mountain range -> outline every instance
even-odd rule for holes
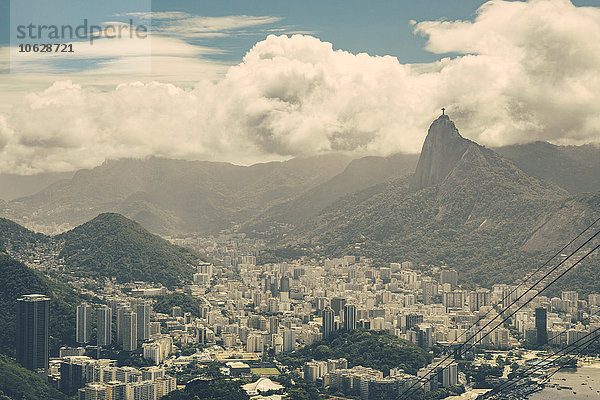
[[[370,156],[356,159],[344,154],[333,154],[253,165],[248,167],[216,162],[175,160],[160,158],[110,160],[95,169],[77,171],[72,177],[64,174],[45,175],[46,182],[53,182],[44,188],[38,178],[22,177],[24,188],[18,188],[18,176],[0,176],[0,183],[9,182],[15,186],[14,190],[2,191],[11,199],[16,192],[32,191],[35,183],[41,188],[35,193],[5,201],[0,200],[0,216],[8,218],[34,230],[54,234],[63,232],[87,221],[104,212],[116,212],[134,220],[150,231],[161,235],[198,234],[213,234],[225,229],[240,229],[249,233],[271,233],[280,234],[302,224],[339,200],[373,186],[409,176],[416,170],[419,154],[398,154],[387,157]],[[600,147],[591,145],[577,146],[556,146],[543,141],[492,149],[529,175],[553,183],[573,194],[600,190]],[[457,150],[441,144],[444,151],[436,156],[435,160],[456,156],[451,153],[462,154],[462,141],[458,141]],[[66,179],[52,180],[66,175]],[[439,170],[444,177],[448,172]]]
[[[66,230],[83,223],[104,212],[118,212],[135,220],[154,232],[161,234],[193,232],[212,233],[241,223],[276,203],[291,198],[308,189],[324,182],[341,172],[351,160],[347,155],[336,154],[254,165],[246,167],[226,163],[174,160],[151,157],[147,159],[125,159],[107,162],[92,170],[80,170],[70,179],[57,181],[35,194],[0,204],[0,215],[37,230],[52,233]]]
[[[490,149],[463,137],[447,115],[441,115],[430,127],[420,155],[398,154],[387,157],[365,157],[356,159],[340,154],[305,158],[243,167],[225,163],[180,161],[158,158],[110,161],[95,169],[78,171],[73,178],[56,182],[36,194],[0,204],[3,214],[28,226],[59,226],[64,230],[89,220],[77,228],[52,238],[28,233],[32,240],[61,242],[61,254],[70,270],[115,277],[120,280],[156,278],[158,282],[172,285],[189,274],[196,255],[177,249],[145,229],[158,234],[210,234],[225,229],[234,229],[266,240],[273,249],[293,249],[295,254],[307,253],[327,256],[350,254],[370,256],[382,262],[408,260],[429,264],[447,263],[459,270],[465,282],[483,285],[515,279],[574,236],[595,218],[600,208],[600,149],[596,146],[557,146],[541,142]],[[584,280],[585,274],[577,277],[585,287],[595,290],[596,279]],[[132,244],[139,252],[127,248]],[[126,217],[108,211],[118,211]]]

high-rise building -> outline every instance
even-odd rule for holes
[[[296,333],[294,330],[290,329],[285,329],[283,333],[283,352],[291,352],[295,350],[296,346]]]
[[[40,294],[30,294],[22,297],[17,300],[17,335],[16,339],[17,361],[26,368],[32,370],[47,370],[49,351],[48,346],[49,326],[50,298]]]
[[[252,334],[248,335],[247,339],[246,348],[248,352],[258,352],[262,353],[264,350],[264,337],[262,334],[256,333],[257,334]]]
[[[150,336],[149,332],[150,316],[150,304],[146,303],[136,305],[137,323],[137,340],[142,341],[147,340]]]
[[[335,328],[334,321],[334,311],[330,308],[329,307],[322,311],[322,318],[323,322],[322,327],[323,338],[325,339],[329,337],[331,335]]]
[[[121,322],[122,333],[123,343],[123,350],[128,351],[132,351],[137,349],[137,314],[130,309],[124,311],[122,316],[123,318]]]
[[[409,314],[407,315],[402,315],[398,317],[398,324],[403,333],[411,329],[424,321],[424,316],[417,314]]]
[[[488,290],[484,289],[479,289],[470,293],[469,302],[469,306],[471,311],[479,311],[482,307],[491,306],[491,294]]]
[[[74,394],[77,390],[85,385],[85,380],[82,373],[83,368],[81,363],[73,362],[73,358],[62,361],[59,368],[60,377],[59,386],[60,390],[64,393],[70,395]]]
[[[447,283],[451,284],[453,288],[457,286],[458,280],[458,274],[456,270],[452,269],[445,269],[440,271],[440,283],[442,284]]]
[[[112,309],[107,306],[102,306],[97,309],[97,342],[98,346],[106,346],[111,344],[112,340]]]
[[[280,280],[280,292],[290,292],[290,278],[286,276],[283,276]]]
[[[77,307],[76,314],[76,340],[78,343],[85,344],[89,343],[91,338],[92,322],[91,316],[92,311],[92,307],[86,303],[82,303]]]
[[[273,334],[277,334],[279,331],[279,318],[276,316],[270,316],[269,319],[269,324],[268,329],[269,333]]]
[[[340,316],[344,306],[346,304],[346,300],[344,298],[336,297],[331,299],[331,307],[333,310],[336,316]]]
[[[433,300],[433,297],[437,295],[437,283],[431,280],[423,279],[421,283],[421,286],[423,298],[423,304],[427,305],[432,304]]]
[[[123,343],[123,333],[124,315],[126,311],[130,311],[131,310],[128,306],[124,305],[120,305],[117,309],[117,316],[116,320],[117,326],[117,344],[122,345]]]
[[[357,313],[356,306],[354,305],[348,304],[344,306],[343,320],[343,324],[344,330],[355,330],[357,321],[356,319]]]
[[[535,325],[537,337],[537,345],[544,345],[548,341],[547,328],[547,310],[541,307],[535,308]]]

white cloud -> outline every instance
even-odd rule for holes
[[[131,16],[146,19],[152,19],[153,23],[152,30],[158,33],[175,37],[196,38],[205,38],[224,37],[234,35],[238,35],[244,33],[244,29],[274,24],[283,20],[280,17],[268,16],[233,15],[216,17],[198,16],[182,12],[150,12],[148,13],[130,13],[118,16]]]
[[[534,0],[527,3],[496,1],[483,5],[473,21],[428,21],[415,24],[416,32],[428,38],[427,49],[441,54],[456,53],[460,55],[429,64],[403,65],[394,57],[378,57],[333,50],[332,45],[309,36],[271,36],[253,46],[239,65],[231,67],[220,80],[202,80],[188,90],[172,84],[151,82],[128,83],[104,90],[70,82],[59,82],[44,91],[30,94],[0,121],[0,171],[52,171],[94,166],[106,158],[155,155],[181,158],[223,160],[244,163],[328,151],[349,151],[359,154],[388,154],[399,151],[419,152],[428,126],[444,105],[463,135],[488,146],[542,140],[566,143],[600,142],[600,41],[600,9],[578,8],[565,0]],[[174,55],[165,55],[161,62],[166,70]]]

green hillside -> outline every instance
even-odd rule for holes
[[[70,398],[65,395],[42,380],[39,375],[22,367],[4,355],[0,355],[0,400],[20,399],[27,400],[66,400]]]
[[[161,238],[150,233],[137,223],[118,214],[112,213],[103,213],[90,221],[56,237],[57,240],[65,241],[59,257],[64,258],[67,269],[76,274],[84,276],[103,277],[115,277],[119,282],[137,281],[137,280],[160,283],[170,286],[180,284],[186,280],[190,280],[194,269],[192,265],[199,260],[198,256],[183,248],[176,246]]]
[[[51,354],[58,355],[58,348],[62,345],[74,343],[76,311],[76,306],[82,302],[84,298],[68,287],[50,280],[40,273],[31,269],[4,253],[0,253],[0,353],[14,355],[15,351],[16,319],[16,299],[25,294],[39,293],[47,295],[52,299],[50,307],[50,346]]]
[[[352,330],[354,331],[337,331],[330,338],[299,349],[292,353],[280,354],[279,359],[282,363],[295,367],[300,367],[305,361],[318,360],[325,360],[333,358],[347,358],[349,367],[360,365],[376,369],[388,374],[391,368],[400,368],[414,375],[418,369],[423,367],[431,361],[431,356],[421,348],[384,331]]]
[[[13,249],[18,252],[25,252],[28,245],[35,244],[46,244],[50,242],[50,239],[46,236],[42,234],[33,232],[14,222],[8,219],[0,218],[0,249],[5,249],[8,247]]]

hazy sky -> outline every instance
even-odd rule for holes
[[[153,1],[86,2],[67,0],[48,2],[21,0],[9,7],[7,1],[0,1],[2,55],[0,81],[0,173],[27,173],[65,171],[97,165],[107,158],[157,156],[249,163],[331,151],[386,155],[395,152],[418,152],[431,122],[445,106],[463,136],[491,146],[542,140],[560,144],[600,143],[600,1],[536,0],[525,2],[455,0],[417,1]],[[17,53],[19,43],[37,43],[17,38],[17,25],[78,25],[85,19],[98,26],[117,26],[129,21],[152,28],[150,38],[103,38],[75,40],[47,39],[43,43],[73,43],[74,53]]]

